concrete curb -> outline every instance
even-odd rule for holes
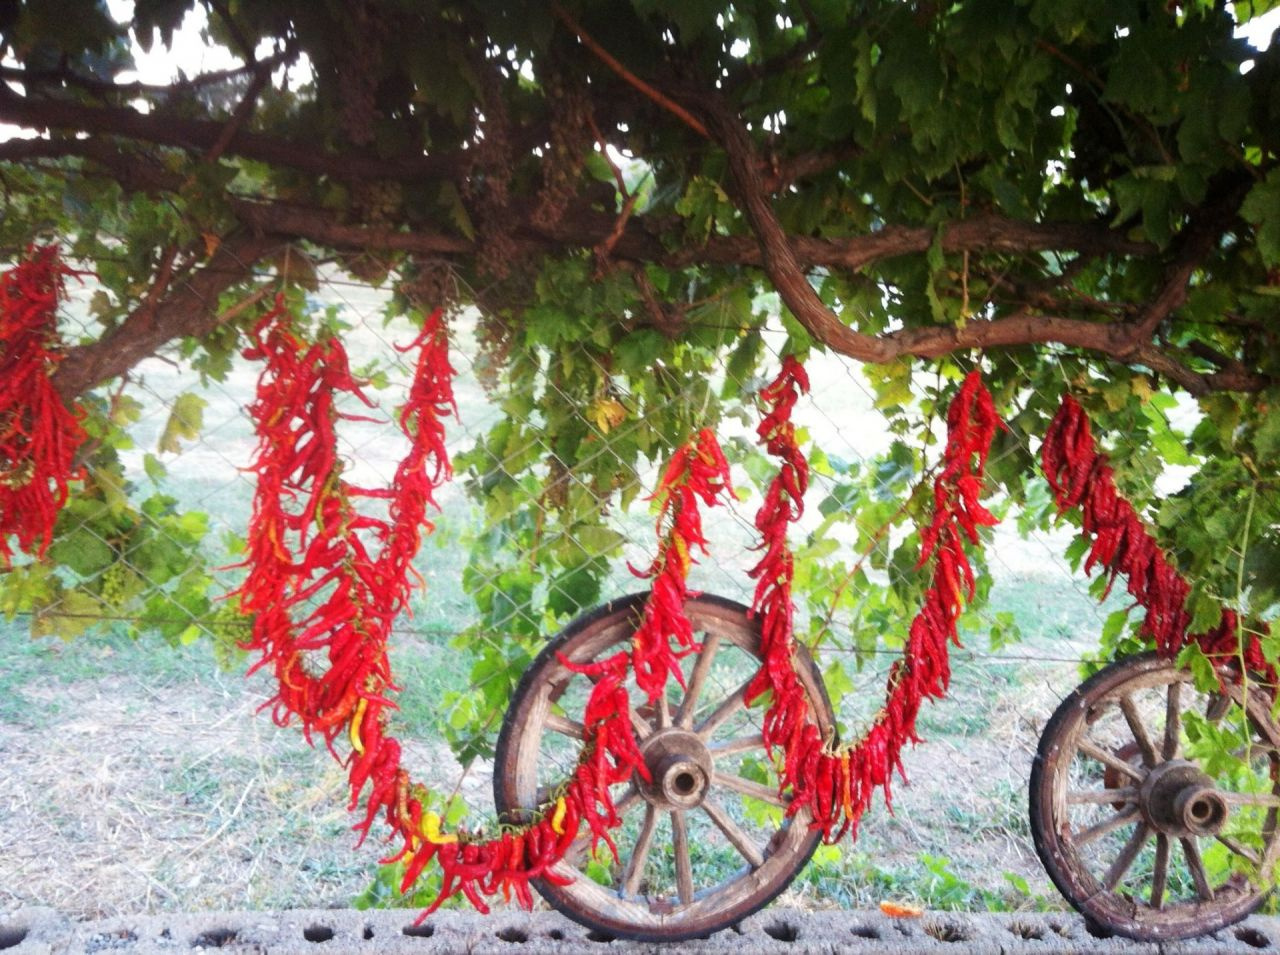
[[[666,946],[607,939],[552,912],[500,912],[487,917],[462,911],[439,912],[415,928],[407,911],[295,910],[276,912],[180,913],[150,916],[126,916],[76,923],[47,908],[27,908],[0,918],[0,951],[7,955],[51,955],[55,953],[158,955],[217,950],[244,955],[332,955],[336,953],[501,953],[507,955],[597,952],[606,955],[643,952],[752,955],[849,952],[858,955],[895,955],[950,952],[956,955],[1019,955],[1051,952],[1174,955],[1229,955],[1233,953],[1280,952],[1280,918],[1255,917],[1209,936],[1183,943],[1149,944],[1093,936],[1079,916],[1063,914],[980,914],[931,912],[919,919],[893,920],[876,911],[803,911],[776,906],[710,938]]]

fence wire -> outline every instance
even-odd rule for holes
[[[1108,614],[1063,557],[1069,533],[1013,532],[1011,515],[985,550],[994,590],[967,630],[967,649],[958,651],[952,699],[929,709],[922,726],[937,745],[915,751],[907,763],[914,782],[895,815],[873,814],[860,841],[838,861],[820,856],[795,890],[816,901],[866,903],[910,877],[918,890],[963,908],[1003,898],[1012,906],[1051,904],[1020,817],[1021,791],[1039,727],[1074,681]],[[63,598],[17,620],[39,632],[73,632],[90,623],[141,631],[164,626],[183,643],[203,635],[225,650],[244,631],[217,610],[236,580],[237,547],[248,525],[254,486],[247,470],[256,442],[247,412],[259,369],[239,358],[221,381],[202,374],[189,358],[170,350],[135,367],[127,382],[129,443],[118,450],[131,484],[125,490],[149,547],[173,547],[172,571],[155,576],[153,555],[130,551],[131,530],[114,535],[103,532],[119,502],[107,500],[79,511],[71,531],[114,554],[113,562],[87,577],[63,566],[57,572],[63,583],[97,595],[97,603]],[[485,441],[511,408],[536,405],[537,393],[492,392],[474,313],[453,315],[450,330],[459,418],[449,424],[449,455],[465,465],[440,495],[436,529],[417,560],[426,588],[393,632],[406,667],[404,717],[420,713],[419,731],[438,732],[464,723],[467,696],[510,673],[475,674],[473,664],[490,650],[504,659],[532,628],[547,631],[552,619],[513,599],[508,613],[480,616],[470,594],[491,585],[500,592],[505,563],[486,552],[486,489],[523,478],[504,471],[504,459],[538,461],[532,473],[545,484],[556,461],[554,441],[536,414],[522,422],[533,445],[488,455]],[[411,341],[416,331],[405,318],[387,317],[390,288],[354,283],[339,273],[322,271],[308,310],[339,324],[354,368],[369,375],[384,421],[344,423],[340,448],[350,481],[363,486],[387,486],[405,445],[390,416],[402,399],[410,370],[395,344]],[[840,357],[814,356],[808,366],[814,387],[794,413],[812,443],[834,467],[815,470],[810,509],[796,537],[818,529],[824,515],[816,502],[839,502],[843,481],[876,465],[894,440],[858,367]],[[849,637],[861,624],[849,610],[802,607],[800,639],[812,642],[803,621],[826,619],[831,633],[820,648],[824,662],[838,671],[836,704],[847,732],[875,714],[901,635],[870,647]],[[757,503],[745,450],[733,472],[742,500],[705,515],[711,550],[692,574],[696,589],[749,603]],[[646,566],[656,549],[648,495],[657,481],[659,461],[613,475],[615,494],[604,524],[623,545],[602,584],[599,602],[643,588],[627,566]],[[854,565],[858,540],[891,553],[902,532],[885,532],[852,513],[826,531],[836,548],[827,559]],[[90,283],[74,291],[63,318],[70,339],[96,333],[86,309],[96,289]],[[644,422],[625,415],[609,423],[588,420],[600,451]],[[206,565],[215,567],[205,601],[164,601]],[[442,784],[463,771],[429,738],[410,754],[436,764]],[[1001,629],[1011,608],[1030,638],[1022,644],[991,648],[986,633]],[[746,450],[754,443],[752,420],[722,420],[718,436],[727,445]],[[848,582],[850,607],[872,600],[888,583],[885,573],[870,571],[862,582]],[[578,548],[585,559],[594,556],[592,542],[564,539],[548,520],[538,548]],[[116,610],[106,593],[123,568],[134,582],[131,602]],[[485,759],[472,761],[482,786],[454,783],[484,809]],[[763,335],[775,365],[784,337],[779,327]],[[174,420],[175,410],[199,405],[199,424]],[[447,653],[447,679],[420,660]],[[722,359],[710,376],[715,389],[733,372]],[[545,603],[555,582],[536,583],[536,604]],[[187,568],[181,558],[194,545],[206,558]],[[572,468],[558,476],[570,489],[583,478]],[[529,387],[556,387],[546,375]],[[625,410],[631,397],[619,389],[616,397]],[[8,872],[10,885],[30,871]],[[577,360],[598,361],[583,348]],[[492,718],[481,729],[492,739]]]

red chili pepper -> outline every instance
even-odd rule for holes
[[[78,404],[68,409],[53,384],[53,375],[64,354],[57,330],[57,308],[64,294],[65,277],[80,275],[61,263],[56,246],[31,247],[22,261],[0,276],[0,568],[10,568],[13,551],[10,537],[16,538],[17,549],[40,559],[51,544],[56,519],[69,494],[69,483],[82,477],[74,457],[86,436],[81,424],[85,412]]]

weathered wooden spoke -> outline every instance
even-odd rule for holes
[[[694,728],[695,732],[700,736],[705,739],[711,736],[732,716],[745,708],[745,697],[746,691],[752,680],[748,679],[744,682],[718,705],[709,716]]]
[[[1163,900],[1166,887],[1170,853],[1170,841],[1167,835],[1161,833],[1157,835],[1155,857],[1153,865],[1152,885],[1150,900],[1151,907],[1158,910],[1163,907]]]
[[[1143,771],[1110,753],[1088,740],[1081,740],[1079,744],[1080,751],[1109,767],[1126,776],[1139,782],[1146,777]]]
[[[1196,839],[1192,837],[1181,837],[1180,841],[1187,865],[1191,873],[1196,892],[1201,899],[1207,901],[1214,901],[1214,891],[1210,884],[1204,866]]]
[[[764,741],[763,734],[757,733],[756,734],[720,741],[716,741],[709,744],[708,749],[714,759],[747,752],[764,752]]]
[[[682,904],[692,903],[694,894],[691,861],[685,815],[684,810],[675,810],[670,813],[675,861],[678,896]]]
[[[1157,755],[1148,733],[1131,695],[1125,694],[1119,701],[1119,705],[1135,741],[1138,745],[1142,758],[1144,766],[1153,767],[1157,762]]]
[[[1166,760],[1175,759],[1179,751],[1179,737],[1181,721],[1181,696],[1183,684],[1181,680],[1175,680],[1168,685],[1166,704],[1166,716],[1161,755]]]
[[[783,808],[790,804],[790,797],[779,794],[776,788],[734,775],[716,771],[712,778],[713,786],[720,786],[771,804]]]
[[[1102,881],[1105,888],[1109,891],[1113,891],[1132,866],[1138,854],[1150,836],[1152,830],[1144,823],[1140,822],[1133,833],[1107,871]]]
[[[555,713],[548,713],[545,722],[547,728],[559,734],[580,740],[585,739],[586,732],[585,727],[582,723]]]
[[[1218,793],[1229,806],[1260,806],[1272,808],[1280,808],[1280,796],[1273,793],[1256,793],[1223,791]]]
[[[1136,787],[1123,787],[1116,789],[1084,790],[1076,790],[1068,791],[1066,796],[1068,804],[1095,804],[1132,803],[1137,799],[1138,791]]]
[[[714,632],[705,636],[688,683],[688,689],[676,715],[676,725],[686,729],[691,727],[699,698],[720,644],[720,636]]]
[[[701,807],[739,853],[754,869],[764,864],[764,858],[759,848],[752,839],[712,798],[708,797],[703,802]]]
[[[1103,820],[1077,833],[1072,840],[1077,848],[1087,845],[1095,840],[1137,820],[1140,814],[1139,810],[1135,805],[1122,811],[1114,813]]]
[[[1247,847],[1231,836],[1220,833],[1214,837],[1218,842],[1226,847],[1233,853],[1243,858],[1257,868],[1261,866],[1262,860],[1256,852]]]
[[[622,877],[622,890],[625,895],[632,896],[637,895],[644,870],[652,845],[656,829],[657,817],[657,809],[650,804],[646,809],[641,828]]]

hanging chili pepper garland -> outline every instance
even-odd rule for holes
[[[405,864],[401,892],[406,892],[433,860],[442,871],[442,889],[424,917],[454,894],[462,893],[479,911],[488,911],[483,897],[499,894],[531,907],[530,879],[562,880],[550,868],[563,858],[583,827],[618,854],[608,831],[621,823],[608,788],[646,770],[633,732],[626,681],[632,665],[651,702],[661,693],[680,656],[697,649],[683,606],[695,551],[706,548],[698,505],[714,506],[730,489],[727,464],[711,432],[705,430],[674,456],[655,495],[662,546],[645,576],[653,578],[652,595],[628,652],[578,668],[596,678],[584,713],[585,745],[574,775],[532,821],[488,840],[464,831],[445,833],[439,815],[426,809],[429,793],[401,767],[401,745],[385,731],[394,686],[386,650],[392,622],[406,604],[414,558],[435,489],[450,476],[442,419],[455,411],[445,333],[439,310],[430,316],[416,345],[420,354],[401,424],[411,448],[387,491],[356,487],[345,480],[336,450],[336,425],[354,417],[338,409],[341,396],[365,400],[338,338],[307,345],[294,331],[282,298],[274,307],[258,322],[247,356],[265,362],[252,408],[260,443],[252,468],[259,476],[246,552],[248,573],[238,592],[243,612],[254,616],[249,647],[263,654],[255,668],[272,666],[280,688],[268,705],[282,726],[297,716],[305,734],[320,733],[337,758],[336,740],[344,734],[350,739],[349,767],[352,810],[364,799],[364,819],[355,827],[364,839],[381,812],[401,847],[383,862]],[[361,514],[356,505],[362,498],[388,501],[386,519]],[[368,537],[382,545],[375,556],[365,544]]]
[[[1108,458],[1098,450],[1088,416],[1079,403],[1068,393],[1045,434],[1041,450],[1041,466],[1051,488],[1060,513],[1079,507],[1082,531],[1091,543],[1083,568],[1088,575],[1096,566],[1110,575],[1103,597],[1109,593],[1118,576],[1124,575],[1128,591],[1145,611],[1142,630],[1162,656],[1173,657],[1192,640],[1215,662],[1241,660],[1248,671],[1260,675],[1274,687],[1277,682],[1276,671],[1265,659],[1258,633],[1252,632],[1242,641],[1237,613],[1224,607],[1219,623],[1205,634],[1188,635],[1191,619],[1185,605],[1191,588],[1164,553],[1130,503],[1117,491]],[[1265,634],[1265,625],[1256,629]]]
[[[919,566],[934,558],[934,574],[920,611],[911,624],[903,656],[890,670],[885,704],[861,740],[840,749],[821,735],[796,674],[791,590],[795,565],[787,541],[788,528],[803,514],[803,495],[808,483],[808,466],[797,442],[791,414],[799,395],[808,391],[809,383],[801,363],[788,355],[777,379],[761,392],[766,413],[756,433],[768,452],[780,460],[779,472],[770,485],[756,519],[764,556],[751,573],[757,580],[752,612],[761,621],[763,665],[747,691],[748,703],[769,689],[774,696],[764,717],[763,736],[769,752],[780,746],[784,756],[778,789],[792,788],[791,815],[805,806],[829,842],[856,828],[876,789],[882,788],[889,805],[892,773],[902,774],[901,751],[906,742],[919,742],[915,727],[921,700],[945,695],[949,681],[948,643],[959,645],[956,623],[966,600],[972,600],[975,582],[963,541],[979,546],[978,527],[994,525],[997,519],[979,503],[985,464],[996,428],[1001,426],[989,394],[976,371],[967,377],[948,409],[948,437],[941,472],[934,482],[934,513],[923,533]]]
[[[68,495],[68,483],[79,476],[73,459],[86,434],[81,425],[82,409],[69,409],[53,385],[52,376],[64,354],[57,330],[57,306],[64,292],[64,277],[78,274],[61,263],[56,246],[29,249],[26,258],[0,277],[0,566],[9,567],[14,553],[10,538],[16,537],[17,550],[41,558],[49,546],[57,516]]]

